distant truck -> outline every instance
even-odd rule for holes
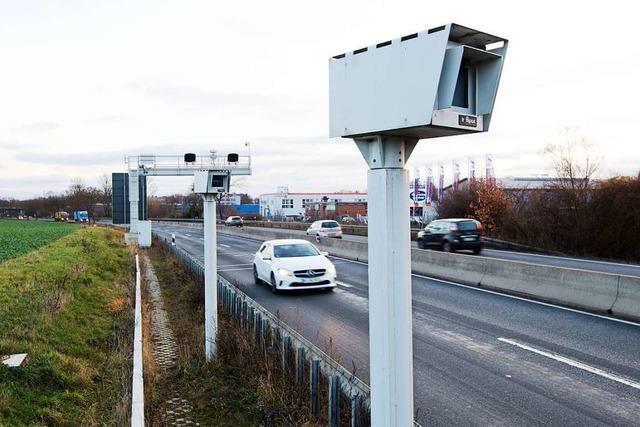
[[[74,211],[73,213],[73,217],[75,222],[88,222],[89,220],[89,216],[87,211]]]
[[[54,220],[58,222],[65,222],[69,221],[69,215],[67,212],[61,211],[59,211],[54,213]]]

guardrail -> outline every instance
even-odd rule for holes
[[[296,384],[305,384],[305,375],[308,375],[309,393],[312,414],[319,416],[321,408],[321,398],[324,394],[321,389],[321,383],[328,383],[326,407],[330,426],[338,426],[341,415],[341,396],[347,400],[351,427],[369,425],[370,390],[369,386],[315,345],[224,278],[218,275],[217,289],[219,306],[231,315],[243,328],[248,335],[261,345],[279,353],[285,371],[293,372]],[[183,267],[200,279],[204,281],[204,266],[200,261],[181,249],[154,233],[158,241],[165,245],[179,260]]]

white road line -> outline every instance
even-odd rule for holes
[[[640,327],[640,323],[630,321],[580,310],[544,302],[508,294],[458,283],[450,281],[427,276],[413,273],[412,276],[435,281],[460,287],[475,291],[487,293],[507,298],[519,300],[535,304],[554,308],[562,310],[576,313],[592,317],[595,317],[619,323]],[[346,258],[330,255],[329,258],[337,259],[356,264],[369,265],[366,263],[361,261],[357,261]],[[255,240],[248,237],[241,236],[243,237],[233,236],[247,240]]]
[[[611,317],[562,306],[508,294],[458,283],[450,281],[427,276],[413,273],[412,276],[460,287],[475,291],[487,293],[507,298],[519,300],[539,305],[555,308],[562,310],[599,318],[607,320],[630,325],[640,327],[640,323],[630,321]],[[368,265],[365,262],[357,261],[335,256],[329,256],[332,258],[344,260],[355,264]]]
[[[238,271],[245,271],[252,270],[252,268],[236,268],[232,269],[219,269],[216,271],[221,272]]]
[[[247,266],[252,266],[252,263],[243,263],[241,264],[237,264],[223,265],[219,265],[218,268],[234,267]]]
[[[619,263],[608,261],[593,260],[589,259],[573,258],[569,257],[548,255],[531,253],[523,252],[517,252],[504,250],[486,249],[487,252],[502,253],[506,253],[518,255],[523,255],[535,257],[557,259],[562,260],[583,262],[588,263],[601,264],[621,267],[625,267],[640,268],[640,265],[632,264]],[[516,259],[515,261],[521,261]]]
[[[345,282],[336,281],[336,284],[339,286],[347,288],[351,288],[354,286],[344,283]]]
[[[225,244],[219,243],[219,247],[220,246],[227,248],[230,248],[231,246]]]
[[[550,353],[518,342],[507,338],[499,337],[497,340],[537,354],[586,371],[617,382],[640,390],[640,383],[634,381],[586,364],[554,353]]]

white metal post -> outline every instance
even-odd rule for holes
[[[130,214],[130,232],[137,233],[138,231],[139,211],[138,213],[139,191],[139,169],[129,170],[129,192]]]
[[[411,139],[377,137],[371,140],[356,140],[358,146],[371,168],[368,172],[368,242],[369,304],[370,371],[371,391],[371,421],[373,426],[405,427],[413,424],[413,371],[412,338],[411,267],[409,208],[409,176],[403,165],[418,141]]]
[[[214,355],[216,350],[217,312],[217,248],[216,225],[216,202],[213,194],[203,194],[204,228],[204,243],[205,287],[205,351],[207,359],[211,359]]]
[[[131,419],[131,427],[144,427],[144,390],[143,367],[142,319],[141,308],[141,274],[138,254],[136,253],[135,257],[136,275],[135,303],[134,314],[134,349],[132,378]]]

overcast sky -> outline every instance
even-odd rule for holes
[[[590,139],[606,161],[603,174],[635,174],[640,167],[639,126],[640,45],[637,41],[637,15],[629,2],[598,2],[598,7],[579,2],[415,1],[243,1],[239,2],[177,1],[0,0],[0,196],[23,198],[65,189],[76,176],[93,185],[99,175],[124,170],[124,154],[154,153],[159,154],[237,150],[250,140],[255,173],[241,184],[244,190],[256,195],[288,184],[291,191],[366,190],[366,167],[352,141],[328,139],[328,58],[333,55],[451,22],[508,38],[510,44],[489,134],[421,141],[409,162],[411,169],[443,161],[448,169],[455,158],[465,164],[471,156],[483,167],[485,153],[492,153],[497,176],[540,174],[548,167],[540,153],[547,142],[557,140],[568,126]],[[188,180],[156,179],[151,186],[157,194],[188,191]]]

